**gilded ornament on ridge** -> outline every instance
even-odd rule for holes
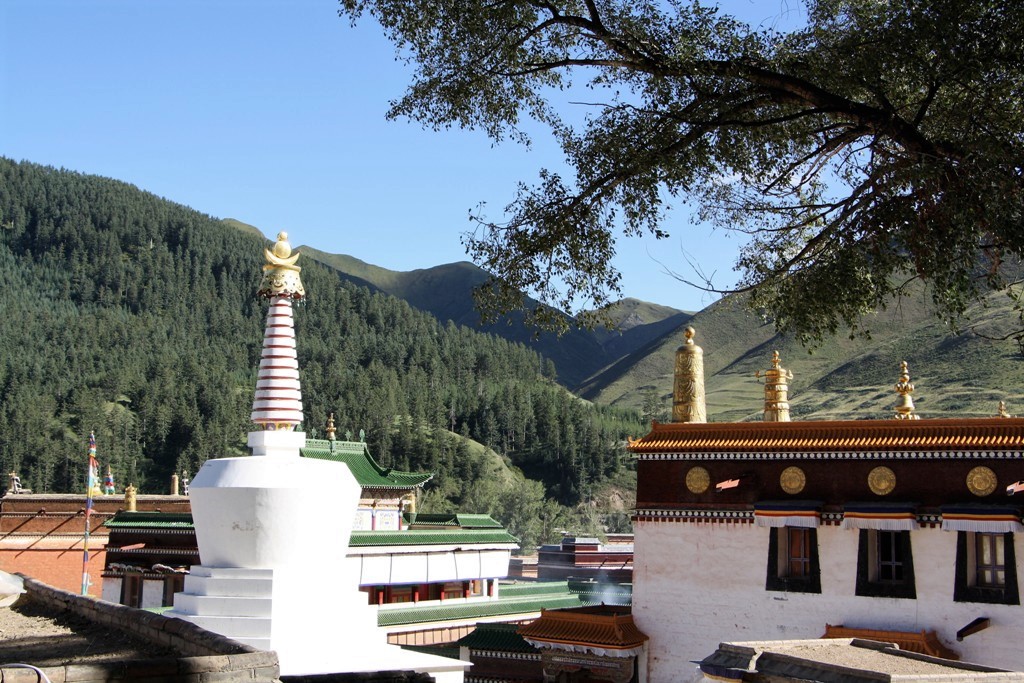
[[[710,476],[708,471],[702,467],[697,466],[690,469],[687,473],[685,482],[688,490],[692,493],[697,494],[703,493],[709,488],[710,482]]]
[[[997,487],[997,477],[989,467],[979,466],[972,469],[968,474],[966,480],[967,486],[971,493],[979,497],[989,495],[995,491]]]
[[[871,491],[877,495],[886,495],[890,493],[894,490],[896,483],[896,478],[894,473],[890,468],[883,466],[873,468],[868,477],[868,484]]]
[[[798,494],[804,489],[806,482],[806,478],[805,474],[801,468],[795,466],[791,466],[784,469],[780,476],[780,484],[783,490],[789,494]]]

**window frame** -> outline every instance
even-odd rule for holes
[[[770,528],[765,590],[774,591],[821,594],[821,576],[817,533],[817,529],[809,527],[796,527],[785,526]],[[806,563],[807,571],[803,576],[791,576],[790,571],[791,566],[790,543],[791,531],[806,532],[804,556],[799,557],[800,562]]]
[[[954,602],[960,602],[1015,605],[1020,605],[1013,532],[989,532],[957,531],[954,595]],[[977,540],[981,536],[1003,536],[1003,552],[1004,582],[1003,587],[979,586],[977,582]]]
[[[906,530],[861,529],[859,534],[855,594],[859,596],[916,599],[916,585],[913,560],[911,532]],[[880,578],[882,567],[900,567],[903,574],[902,579],[888,579]],[[881,550],[882,542],[889,540],[889,549],[894,550],[892,559],[886,559]]]

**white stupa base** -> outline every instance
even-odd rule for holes
[[[406,651],[386,643],[386,633],[377,626],[376,608],[368,604],[367,595],[359,590],[357,566],[347,558],[348,541],[361,489],[344,464],[298,457],[297,443],[304,440],[303,433],[279,431],[250,433],[250,441],[269,455],[209,460],[195,476],[189,491],[202,565],[193,567],[183,592],[175,595],[174,609],[164,614],[193,622],[209,630],[278,654],[282,675],[401,670],[427,672],[445,683],[460,682],[469,663]]]

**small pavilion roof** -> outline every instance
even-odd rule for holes
[[[441,528],[484,529],[504,529],[501,524],[486,514],[462,513],[455,512],[451,513],[412,513],[406,512],[403,517],[410,529]]]
[[[653,423],[651,431],[645,436],[629,443],[629,450],[638,455],[680,453],[776,453],[855,452],[876,451],[923,453],[961,451],[1024,451],[1024,418],[995,418],[959,419],[816,421],[720,423]]]
[[[631,650],[642,646],[649,637],[638,629],[633,620],[630,607],[605,605],[558,610],[543,610],[540,617],[531,623],[521,627],[518,631],[527,641],[590,648],[596,647],[606,650]]]
[[[335,441],[307,439],[307,446],[300,451],[303,457],[339,462],[346,464],[359,484],[365,489],[403,489],[410,490],[420,487],[433,477],[433,473],[413,473],[382,467],[374,460],[364,442]]]

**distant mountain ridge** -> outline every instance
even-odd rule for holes
[[[611,307],[610,318],[621,327],[615,331],[602,329],[593,331],[573,329],[560,336],[550,333],[539,334],[525,325],[521,314],[512,314],[494,323],[482,325],[471,292],[488,280],[488,273],[471,263],[460,262],[403,272],[393,271],[367,263],[353,256],[327,253],[307,245],[302,247],[303,253],[338,272],[347,280],[403,299],[413,307],[432,314],[442,322],[451,322],[494,334],[533,349],[555,364],[560,382],[571,389],[577,389],[594,374],[643,347],[681,324],[690,314],[668,307],[628,298]]]
[[[772,350],[780,350],[784,367],[794,371],[789,394],[794,419],[863,419],[892,417],[899,362],[907,359],[917,390],[918,413],[925,417],[994,415],[1000,399],[1024,413],[1024,358],[1013,345],[968,332],[954,334],[930,312],[930,300],[924,288],[864,319],[872,338],[851,339],[840,335],[810,352],[793,339],[776,334],[774,327],[749,309],[741,296],[728,296],[695,314],[627,297],[606,311],[618,330],[574,330],[560,338],[550,334],[534,339],[519,317],[481,328],[470,291],[487,280],[487,273],[467,261],[407,272],[391,271],[345,255],[333,255],[305,246],[306,254],[341,273],[343,277],[400,298],[443,321],[448,319],[526,344],[554,362],[561,382],[594,403],[639,409],[653,392],[666,420],[670,411],[675,349],[683,342],[683,329],[690,324],[697,330],[696,341],[704,350],[709,419],[721,421],[760,419],[764,390],[754,373],[768,369]],[[995,339],[1017,320],[1008,297],[994,293],[967,312],[975,330]]]

